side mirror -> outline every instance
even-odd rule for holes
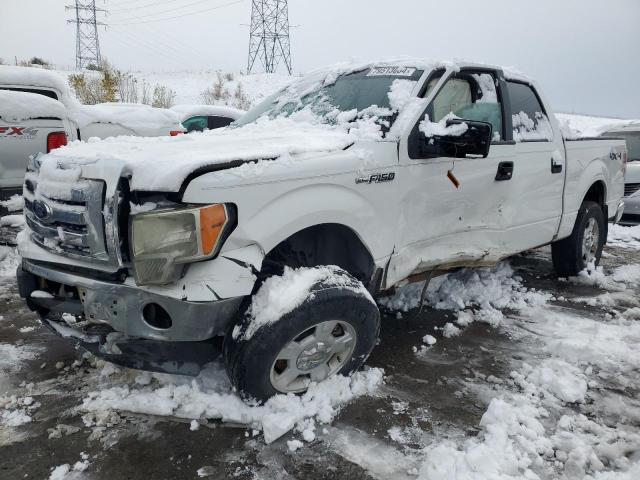
[[[449,127],[462,124],[466,124],[467,128],[464,132],[458,135],[434,135],[429,137],[421,136],[421,152],[424,158],[446,157],[463,158],[470,156],[476,156],[485,158],[489,155],[493,132],[492,124],[485,122],[474,121],[458,119],[451,119],[446,122],[446,126]]]

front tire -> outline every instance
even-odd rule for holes
[[[374,348],[379,333],[380,323],[379,310],[360,282],[343,270],[336,269],[343,280],[338,285],[322,282],[314,284],[303,303],[274,322],[261,327],[246,338],[252,319],[251,314],[246,314],[240,324],[226,335],[223,350],[226,369],[231,382],[243,396],[263,401],[277,394],[304,393],[311,382],[320,382],[332,376],[339,374],[348,376],[362,366]]]
[[[606,227],[604,214],[600,205],[591,201],[584,201],[580,208],[573,231],[570,237],[552,244],[552,256],[555,272],[562,277],[575,276],[591,265],[595,266],[599,264],[606,239]]]

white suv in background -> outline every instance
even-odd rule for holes
[[[602,135],[608,137],[623,138],[626,142],[629,156],[625,180],[625,184],[624,213],[620,223],[630,225],[640,224],[640,122],[637,122],[609,129]]]

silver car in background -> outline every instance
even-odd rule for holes
[[[628,151],[628,160],[625,181],[625,195],[624,199],[625,205],[623,217],[620,223],[624,225],[636,225],[640,224],[640,122],[636,122],[617,127],[612,127],[601,136],[623,138],[626,140]]]

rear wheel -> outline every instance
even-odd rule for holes
[[[606,228],[604,215],[601,206],[595,202],[585,201],[580,208],[573,231],[570,237],[552,244],[552,257],[555,270],[559,276],[574,276],[591,265],[597,266],[601,258],[602,250],[606,241]]]
[[[313,286],[303,303],[273,322],[256,329],[251,326],[252,316],[247,313],[239,326],[225,336],[223,353],[227,372],[232,383],[244,396],[261,400],[266,400],[275,394],[304,393],[312,382],[320,382],[337,374],[349,375],[362,366],[374,347],[379,333],[380,319],[378,308],[363,288],[361,283],[342,270],[340,286],[320,283]],[[247,332],[252,333],[248,339]]]

